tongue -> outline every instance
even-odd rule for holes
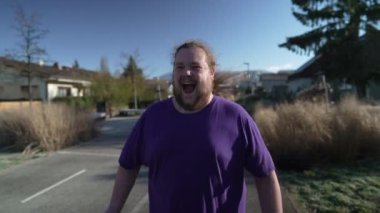
[[[184,86],[183,84],[183,89],[185,93],[192,93],[194,90],[195,86],[194,85],[186,84]]]

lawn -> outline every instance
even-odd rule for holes
[[[24,155],[21,153],[0,153],[0,171],[1,171],[10,167],[13,166],[17,165],[29,160],[38,158],[48,155],[44,153],[35,154],[31,155]]]
[[[279,176],[282,184],[301,206],[301,208],[306,209],[310,212],[377,212],[380,208],[380,159],[374,159],[338,166],[320,166],[313,169],[302,172],[280,171]]]

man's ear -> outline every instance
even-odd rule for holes
[[[216,79],[215,78],[215,76],[216,72],[215,67],[212,67],[210,71],[211,73],[210,72],[212,80]]]

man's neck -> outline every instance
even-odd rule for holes
[[[205,108],[212,100],[213,98],[213,94],[210,94],[208,99],[207,99],[206,103],[202,104],[203,105],[198,108],[199,109],[191,110],[187,110],[180,106],[176,100],[174,96],[173,97],[173,104],[176,110],[181,113],[185,114],[189,114],[198,112]]]

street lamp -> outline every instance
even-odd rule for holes
[[[250,67],[250,63],[248,62],[244,62],[243,64],[247,65],[247,71],[249,71],[250,70],[249,65]]]

